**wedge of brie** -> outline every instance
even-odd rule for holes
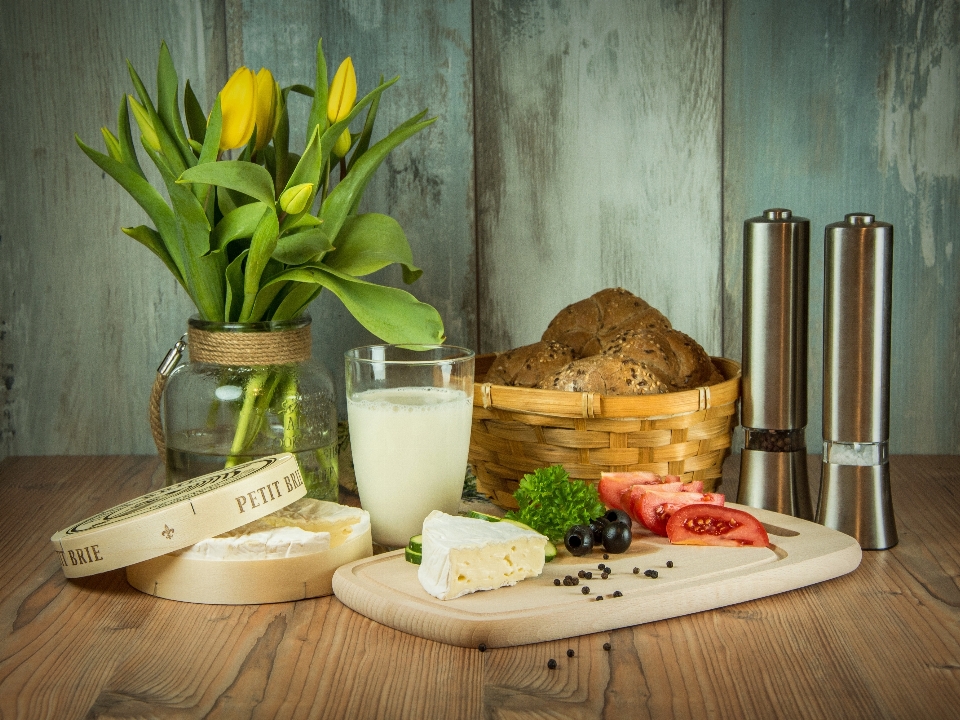
[[[424,521],[422,532],[422,561],[418,570],[418,578],[425,591],[441,600],[449,600],[474,592],[514,585],[521,580],[540,575],[544,564],[544,550],[547,538],[533,531],[505,522],[490,522],[483,520],[449,515],[440,511],[432,511]]]

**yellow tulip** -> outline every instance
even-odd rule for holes
[[[140,129],[143,140],[150,148],[157,152],[160,152],[160,141],[147,111],[136,99],[128,95],[135,120]]]
[[[242,147],[248,142],[254,130],[256,119],[255,107],[256,87],[256,79],[254,74],[248,67],[240,67],[234,73],[222,89],[220,95],[222,118],[222,127],[219,147],[220,151]]]
[[[255,150],[259,152],[268,144],[274,135],[276,124],[276,113],[278,104],[279,88],[270,71],[262,67],[256,75],[256,128],[257,136]]]
[[[341,64],[334,77],[329,90],[327,114],[330,122],[334,123],[345,118],[351,111],[355,102],[357,93],[357,82],[351,57],[347,57]]]
[[[295,215],[304,211],[307,207],[308,202],[312,199],[314,187],[314,183],[302,183],[286,189],[280,196],[279,201],[282,210],[288,214]]]
[[[351,147],[352,140],[351,135],[349,130],[344,130],[344,131],[337,140],[332,151],[339,157],[344,157]]]

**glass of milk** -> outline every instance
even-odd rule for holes
[[[457,346],[377,345],[352,349],[345,354],[345,379],[349,427],[355,472],[361,504],[370,514],[373,541],[389,548],[405,547],[411,537],[421,533],[423,519],[433,510],[457,514],[467,463],[472,416],[474,352]]]

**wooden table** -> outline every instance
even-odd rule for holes
[[[200,606],[160,600],[131,589],[120,570],[76,581],[65,581],[48,538],[69,523],[162,485],[163,471],[154,457],[8,457],[0,466],[0,718],[255,718],[296,717],[357,718],[898,718],[957,718],[960,706],[960,456],[905,456],[892,459],[893,492],[900,544],[888,552],[865,552],[861,567],[849,575],[811,587],[718,610],[569,640],[481,652],[424,640],[381,626],[347,609],[335,597],[263,606]],[[734,498],[739,459],[733,456],[725,466],[724,489]],[[810,478],[815,487],[819,478],[818,458],[811,457]]]

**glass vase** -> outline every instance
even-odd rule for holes
[[[337,434],[337,410],[332,376],[322,363],[311,357],[310,319],[307,315],[294,320],[247,323],[209,322],[194,316],[188,322],[187,346],[190,360],[173,369],[162,394],[167,485],[260,457],[283,452],[295,454],[310,498],[338,501]]]

